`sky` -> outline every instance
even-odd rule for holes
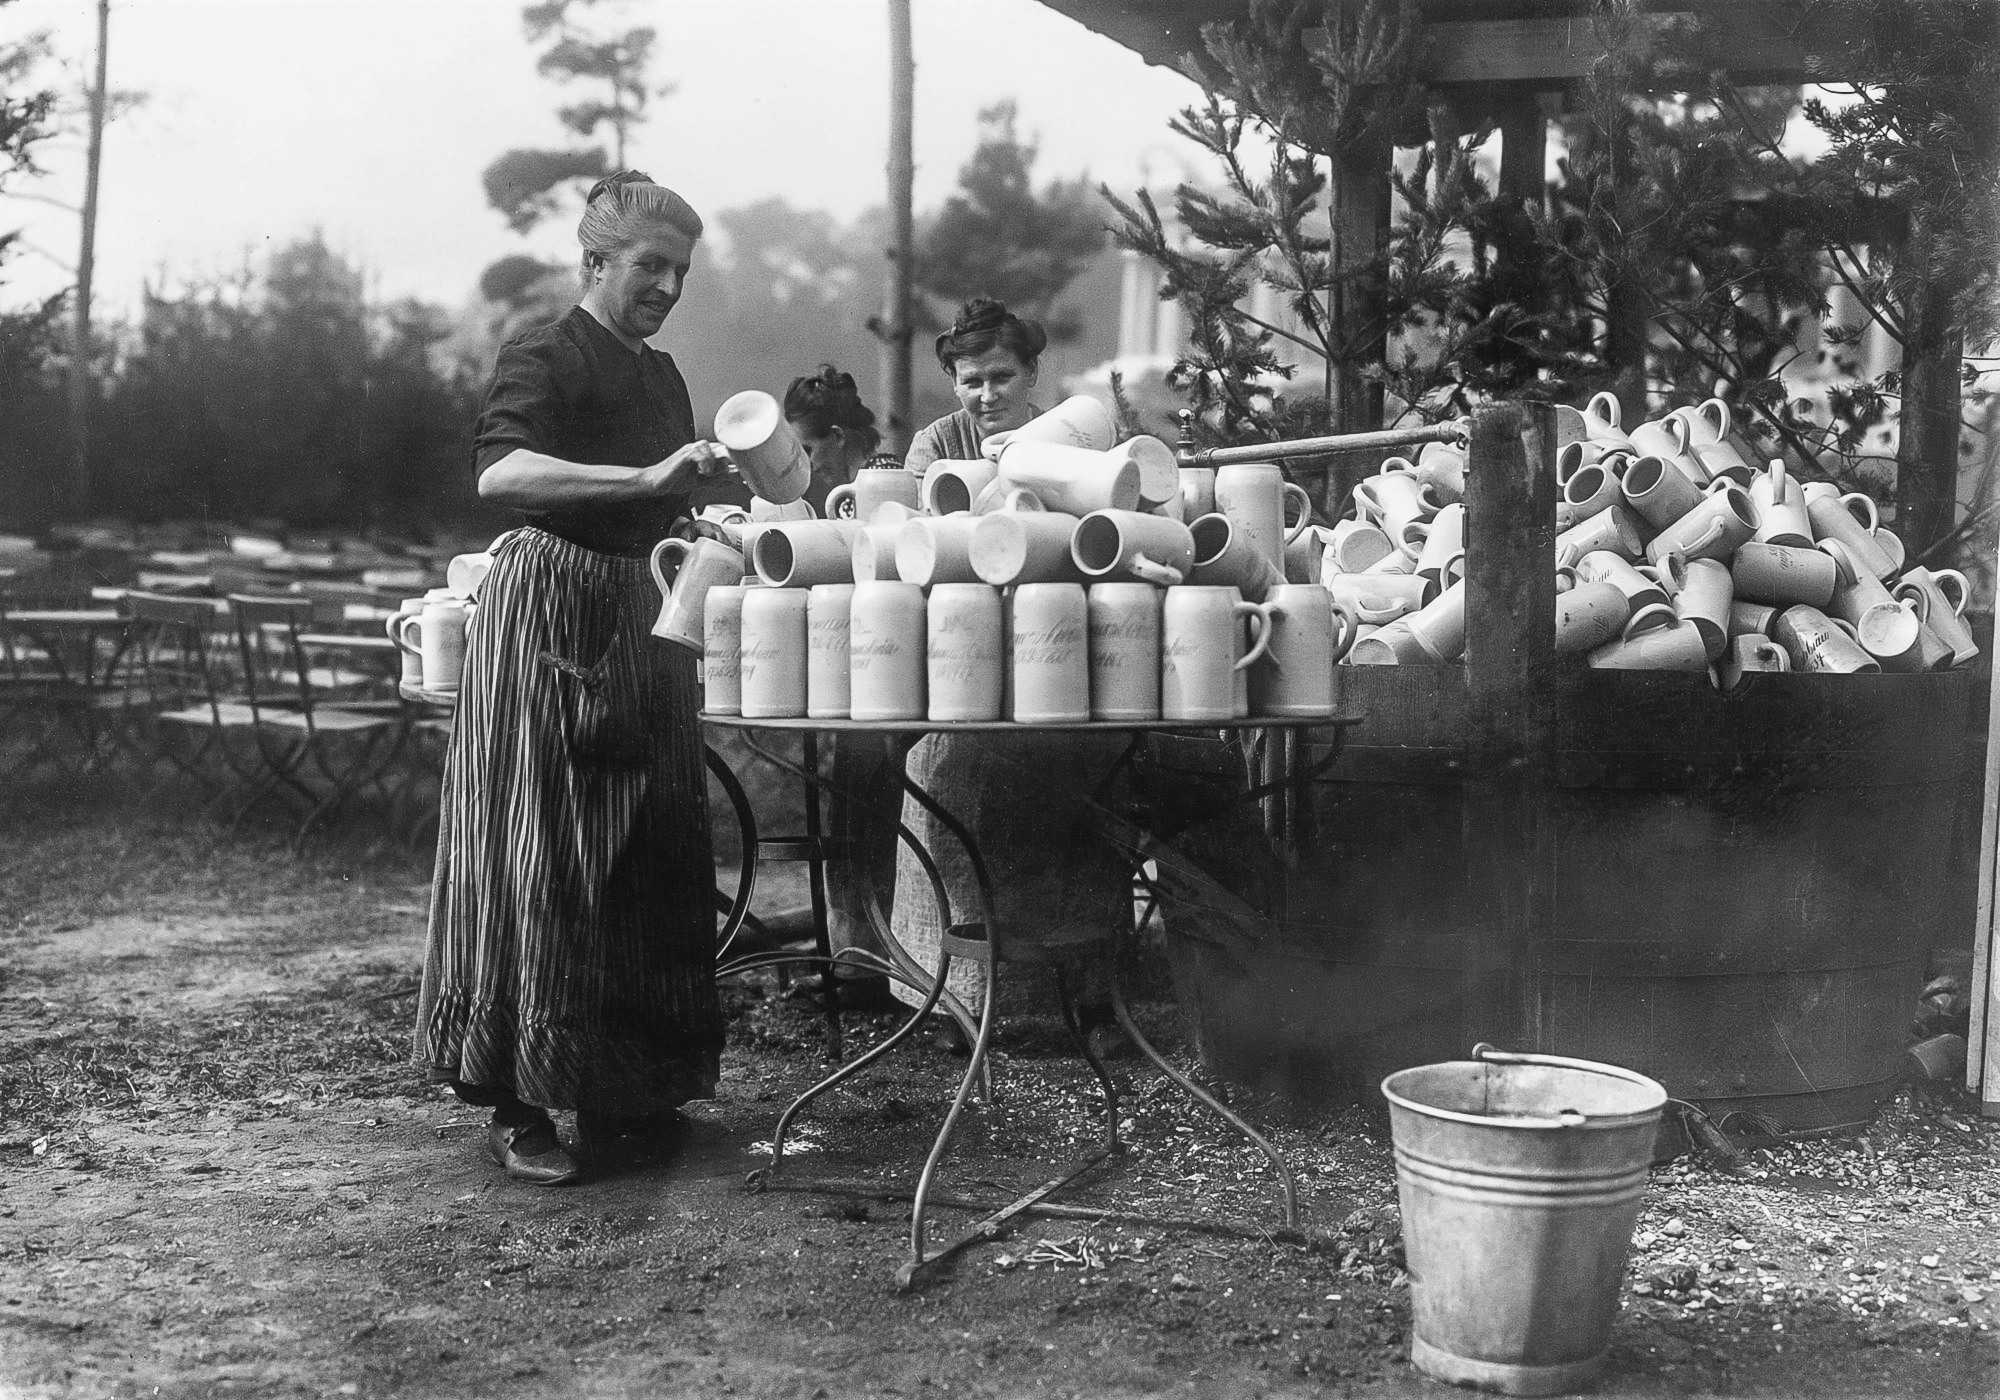
[[[148,98],[107,130],[101,187],[96,281],[98,305],[113,314],[134,310],[146,285],[229,271],[251,254],[322,229],[329,244],[368,269],[375,296],[464,303],[484,266],[513,251],[573,257],[573,223],[521,239],[485,204],[479,174],[504,149],[565,144],[554,109],[577,96],[537,75],[516,0],[115,0],[111,10],[110,85]],[[674,187],[707,215],[774,196],[847,219],[883,201],[888,120],[886,0],[599,0],[656,29],[654,81],[674,83],[628,150],[628,163]],[[1019,101],[1021,133],[1040,142],[1039,178],[1087,173],[1119,190],[1180,178],[1200,161],[1167,123],[1199,90],[1032,0],[912,0],[916,61],[916,209],[941,203],[975,141],[979,110],[1009,96]],[[0,229],[20,229],[28,248],[0,267],[0,303],[16,304],[69,286],[77,244],[77,216],[20,193],[80,204],[84,146],[79,135],[37,147],[45,178],[11,181],[0,197]],[[20,0],[0,4],[0,42],[47,29],[80,91],[95,33],[92,0]]]

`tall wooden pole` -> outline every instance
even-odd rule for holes
[[[891,60],[890,83],[891,111],[887,169],[890,246],[887,251],[889,266],[884,308],[876,332],[881,342],[880,367],[885,418],[884,449],[900,456],[907,448],[914,431],[912,418],[911,312],[912,292],[910,271],[913,243],[913,123],[915,75],[910,0],[888,0]]]
[[[73,460],[66,505],[79,513],[88,509],[92,488],[89,420],[93,395],[90,364],[92,285],[94,269],[94,240],[106,104],[109,0],[98,0],[95,78],[89,94],[89,123],[85,188],[81,216],[80,247],[72,317],[71,360],[68,388],[72,436]]]

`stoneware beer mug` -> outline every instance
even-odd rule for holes
[[[1969,582],[1962,572],[1951,569],[1932,569],[1920,566],[1905,571],[1894,590],[1894,597],[1915,599],[1918,617],[1952,649],[1954,666],[1965,666],[1977,659],[1979,653],[1969,626],[1963,621],[1963,613],[1971,594]]]
[[[1365,622],[1382,624],[1420,608],[1441,590],[1429,580],[1417,575],[1364,574],[1335,574],[1324,585],[1333,600]]]
[[[1194,543],[1193,566],[1189,581],[1200,585],[1233,586],[1249,601],[1262,601],[1286,580],[1263,552],[1254,545],[1228,516],[1217,513],[1196,519],[1187,526]]]
[[[1091,718],[1087,601],[1083,585],[1073,583],[1023,584],[1013,592],[1011,637],[1012,719],[1025,724],[1081,723]]]
[[[1578,468],[1561,487],[1561,503],[1569,520],[1579,523],[1617,504],[1623,499],[1622,472],[1631,465],[1632,459],[1622,454],[1613,454],[1595,464]]]
[[[850,709],[850,626],[854,586],[850,584],[820,584],[809,589],[807,616],[807,717],[819,719],[846,719]]]
[[[1735,596],[1754,602],[1785,606],[1802,603],[1823,609],[1831,602],[1839,581],[1839,566],[1829,553],[1810,547],[1797,547],[1751,540],[1738,547],[1730,566]]]
[[[1397,551],[1395,543],[1375,522],[1352,519],[1342,519],[1326,529],[1323,559],[1323,579],[1329,571],[1340,573],[1360,573]]]
[[[1670,413],[1661,419],[1649,421],[1632,430],[1629,436],[1639,454],[1656,456],[1697,486],[1705,485],[1710,477],[1699,461],[1691,452],[1688,425]]]
[[[1409,629],[1409,619],[1405,617],[1380,627],[1373,632],[1360,635],[1349,653],[1348,662],[1355,665],[1433,665],[1431,657]]]
[[[1621,482],[1622,495],[1633,511],[1657,531],[1665,529],[1702,503],[1705,494],[1691,479],[1660,456],[1648,455],[1630,461]]]
[[[706,594],[712,587],[738,583],[746,571],[742,554],[716,540],[689,541],[671,537],[656,545],[650,557],[650,572],[663,597],[663,606],[651,630],[651,634],[700,653],[704,643],[703,608]],[[670,559],[674,567],[670,578],[663,564]]]
[[[1772,625],[1771,636],[1788,654],[1793,670],[1841,673],[1880,672],[1880,663],[1867,653],[1846,626],[1813,606],[1800,604],[1783,610]]]
[[[1669,553],[1678,553],[1688,560],[1703,558],[1728,559],[1739,547],[1750,539],[1756,528],[1755,508],[1748,494],[1732,482],[1716,481],[1704,501],[1658,534],[1646,547],[1647,558],[1655,562]]]
[[[808,702],[807,659],[807,616],[810,594],[803,589],[767,587],[746,590],[741,616],[739,677],[741,714],[746,718],[796,718],[805,716]]]
[[[397,645],[400,656],[399,684],[421,688],[423,682],[422,658],[420,643],[407,640],[402,627],[405,619],[418,616],[431,599],[453,596],[448,588],[432,589],[423,597],[402,600],[396,612],[385,620],[386,636]]]
[[[1622,637],[1589,652],[1587,664],[1594,669],[1707,671],[1709,667],[1705,643],[1700,629],[1687,620],[1675,620],[1670,625]]]
[[[464,598],[452,594],[447,590],[445,597],[427,597],[420,612],[405,616],[400,623],[398,638],[404,649],[414,648],[419,655],[423,688],[440,694],[457,692],[462,678],[467,625],[476,605]]]
[[[1046,509],[1081,516],[1100,509],[1137,510],[1141,502],[1141,467],[1134,461],[1115,452],[1100,452],[1054,443],[1028,441],[1010,443],[999,459],[999,481],[1032,491]]]
[[[1324,566],[1325,532],[1322,526],[1313,525],[1296,535],[1285,547],[1283,571],[1286,581],[1296,583],[1320,583]]]
[[[1626,597],[1630,608],[1635,612],[1645,607],[1670,604],[1670,589],[1662,584],[1658,573],[1642,573],[1640,567],[1610,551],[1598,550],[1584,556],[1573,566],[1580,582],[1605,582],[1617,587]]]
[[[1285,480],[1281,468],[1275,464],[1248,463],[1223,466],[1216,470],[1215,511],[1228,516],[1279,571],[1283,570],[1285,545],[1311,525],[1311,500],[1302,487]],[[1297,509],[1297,523],[1286,526],[1287,506]],[[1406,478],[1414,489],[1421,489],[1412,478]]]
[[[1740,685],[1746,673],[1788,673],[1791,669],[1789,657],[1783,648],[1764,635],[1742,635],[1731,639],[1720,667],[1720,680],[1724,690],[1732,690]]]
[[[1731,570],[1718,560],[1704,559],[1686,563],[1682,586],[1673,599],[1676,614],[1682,619],[1691,622],[1701,631],[1709,659],[1712,663],[1722,656],[1727,646],[1734,587]]]
[[[1820,542],[1817,549],[1834,560],[1837,572],[1837,583],[1830,602],[1823,607],[1831,615],[1857,625],[1867,609],[1894,601],[1888,588],[1857,561],[1853,550],[1840,540],[1828,539]]]
[[[1559,533],[1556,543],[1557,563],[1572,565],[1585,554],[1600,550],[1610,551],[1630,560],[1638,560],[1645,551],[1644,534],[1638,517],[1624,505],[1615,505]]]
[[[1435,663],[1449,662],[1463,655],[1466,645],[1464,583],[1460,581],[1445,589],[1423,608],[1401,620],[1430,660]]]
[[[1099,510],[1082,517],[1075,529],[1071,544],[1073,562],[1092,581],[1132,580],[1166,586],[1182,583],[1192,567],[1196,547],[1190,527],[1174,519],[1127,510]]]
[[[1868,654],[1876,659],[1886,672],[1914,672],[1929,668],[1922,637],[1924,626],[1912,604],[1893,602],[1878,604],[1863,611],[1858,621],[1852,623],[1836,618],[1843,625],[1851,627],[1854,638]]]
[[[1727,439],[1731,429],[1731,414],[1727,404],[1718,398],[1710,398],[1698,406],[1678,408],[1673,414],[1687,423],[1690,452],[1701,464],[1710,479],[1727,476],[1742,483],[1751,471],[1749,464]]]
[[[892,504],[886,504],[878,508],[873,519],[855,533],[851,542],[851,568],[855,582],[897,581],[895,558],[897,544],[903,522],[916,516],[918,512]]]
[[[1269,643],[1270,613],[1265,605],[1247,602],[1231,587],[1191,585],[1168,589],[1163,600],[1161,706],[1165,721],[1207,722],[1228,720],[1237,716],[1237,676],[1264,655]],[[1246,621],[1253,631],[1247,649],[1240,641]]]
[[[706,712],[721,715],[740,714],[740,637],[742,602],[748,589],[740,585],[732,584],[710,588],[704,610],[703,708]]]
[[[1634,456],[1641,455],[1621,427],[1622,410],[1619,400],[1609,392],[1599,391],[1590,398],[1581,413],[1587,439],[1623,447],[1632,452]]]
[[[1743,635],[1769,635],[1780,610],[1773,605],[1755,604],[1739,599],[1732,599],[1729,610],[1728,633],[1731,638]]]
[[[1178,468],[1182,520],[1189,521],[1215,511],[1215,492],[1216,472],[1214,468],[1198,467]]]
[[[866,523],[872,521],[880,507],[892,503],[913,511],[920,507],[921,478],[899,465],[861,468],[852,481],[835,486],[827,495],[825,508],[828,519],[849,518]]]
[[[909,581],[855,583],[850,616],[850,715],[856,721],[920,720],[926,716],[926,607],[923,589]]]
[[[1800,484],[1789,473],[1780,459],[1772,459],[1765,471],[1756,475],[1750,485],[1749,492],[1757,513],[1758,527],[1753,538],[1760,542],[1810,549],[1816,539]]]
[[[929,719],[936,721],[995,721],[1001,717],[1004,668],[1001,601],[998,589],[986,583],[946,583],[932,588],[928,603],[927,663]]]
[[[774,588],[805,588],[824,583],[852,583],[854,543],[864,528],[853,520],[828,520],[781,522],[759,532],[752,548],[751,561],[759,577]]]
[[[1602,582],[1583,582],[1557,596],[1555,614],[1555,651],[1559,654],[1574,654],[1587,652],[1621,637],[1631,613],[1630,604],[1624,593],[1613,584]]]
[[[1052,442],[1090,450],[1104,451],[1116,446],[1117,423],[1112,411],[1099,400],[1089,395],[1073,395],[1030,420],[1020,428],[992,435],[981,443],[981,454],[996,462],[1009,443],[1020,441]]]
[[[1252,714],[1305,718],[1329,716],[1335,709],[1334,667],[1348,652],[1355,641],[1358,624],[1353,616],[1337,606],[1325,589],[1316,584],[1281,584],[1265,599],[1270,615],[1270,633],[1265,657],[1248,671]]]
[[[715,434],[755,496],[780,505],[797,501],[803,496],[811,480],[810,457],[785,418],[778,400],[764,391],[745,390],[726,399],[715,415]]]
[[[1160,719],[1162,590],[1148,584],[1132,582],[1092,583],[1086,593],[1091,717],[1098,720],[1143,721]]]
[[[1422,530],[1422,545],[1414,561],[1413,574],[1434,581],[1441,589],[1445,584],[1445,576],[1452,562],[1462,558],[1465,549],[1464,532],[1465,510],[1464,505],[1455,503],[1445,506],[1428,522],[1415,522],[1405,530]]]
[[[899,526],[895,558],[897,573],[901,581],[927,587],[941,583],[964,583],[981,581],[969,562],[969,543],[975,517],[963,513],[947,516],[918,516],[907,519]]]
[[[975,517],[968,539],[968,560],[974,572],[985,583],[1001,587],[1034,582],[1076,582],[1084,579],[1072,556],[1072,540],[1078,522],[1076,517],[1060,513],[1010,509]]]
[[[1430,488],[1433,498],[1447,505],[1461,501],[1464,493],[1466,462],[1465,450],[1449,443],[1434,441],[1423,445],[1415,462],[1414,474]]]
[[[1357,483],[1351,493],[1358,515],[1376,521],[1393,539],[1398,537],[1402,526],[1412,520],[1429,519],[1441,506],[1426,484],[1419,480],[1400,458],[1389,458],[1382,471]]]
[[[1865,569],[1879,579],[1885,579],[1894,573],[1900,561],[1883,547],[1877,535],[1881,525],[1875,500],[1861,492],[1840,493],[1837,487],[1825,482],[1808,482],[1800,488],[1814,536],[1820,541],[1837,540],[1849,549],[1857,566]]]
[[[921,500],[924,511],[939,516],[971,511],[975,499],[997,478],[998,468],[994,463],[983,461],[938,460],[933,462],[924,474],[921,487]]]

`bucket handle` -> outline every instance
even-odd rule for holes
[[[1568,1068],[1609,1075],[1643,1085],[1657,1086],[1647,1077],[1619,1066],[1567,1057],[1503,1051],[1484,1041],[1475,1044],[1471,1052],[1472,1059],[1483,1063],[1525,1065]],[[1564,1126],[1583,1126],[1591,1120],[1575,1108],[1562,1108],[1548,1116]]]

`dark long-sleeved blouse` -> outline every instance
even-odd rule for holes
[[[697,438],[687,387],[671,356],[646,345],[634,353],[579,305],[555,323],[523,334],[502,347],[474,434],[474,467],[480,472],[519,447],[574,463],[636,467],[651,466]],[[688,496],[676,494],[652,500],[527,513],[525,521],[591,551],[628,557],[646,554],[688,508]]]

